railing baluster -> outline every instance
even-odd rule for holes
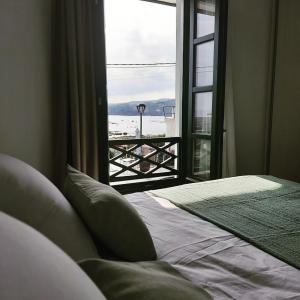
[[[160,138],[116,140],[109,140],[109,148],[116,151],[118,154],[109,159],[110,165],[114,165],[120,169],[110,174],[110,181],[125,181],[158,177],[175,176],[179,176],[178,166],[177,168],[174,160],[179,159],[178,154],[172,153],[171,147],[177,146],[177,153],[178,151],[181,140],[178,136],[173,138]],[[149,170],[143,171],[141,170],[141,166],[146,163],[149,163]],[[143,154],[143,146],[149,148],[150,152],[144,155]],[[131,158],[135,160],[126,165],[125,158]],[[136,153],[137,148],[141,148],[140,153]],[[135,175],[129,175],[125,172],[131,172]],[[159,155],[162,155],[162,161],[159,160]],[[140,164],[140,171],[136,168]],[[129,149],[125,147],[129,145]],[[172,163],[174,165],[166,165]],[[156,172],[161,169],[161,172]]]

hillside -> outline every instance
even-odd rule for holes
[[[158,100],[140,101],[133,101],[125,103],[121,103],[111,104],[108,105],[108,114],[111,115],[118,115],[133,116],[138,115],[137,108],[135,107],[141,103],[142,103],[146,105],[145,115],[150,116],[163,116],[163,107],[166,106],[175,106],[175,99],[156,99]]]

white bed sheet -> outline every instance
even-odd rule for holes
[[[168,262],[187,278],[210,293],[214,299],[253,299],[257,300],[292,299],[300,299],[300,271],[224,230],[211,223],[189,213],[177,207],[167,200],[156,197],[149,193],[135,193],[126,196],[142,217],[148,227],[153,239],[159,260]]]

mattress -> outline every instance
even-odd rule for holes
[[[149,192],[145,193],[136,193],[125,196],[137,210],[146,224],[153,239],[159,260],[166,261],[176,268],[182,275],[204,289],[216,299],[300,299],[300,271],[215,225],[179,208],[166,199],[155,196]]]

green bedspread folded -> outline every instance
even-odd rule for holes
[[[176,205],[233,233],[243,239],[280,259],[299,269],[300,267],[300,184],[284,180],[269,176],[242,176],[206,182],[190,184],[164,189],[151,191],[155,195],[169,200]]]

